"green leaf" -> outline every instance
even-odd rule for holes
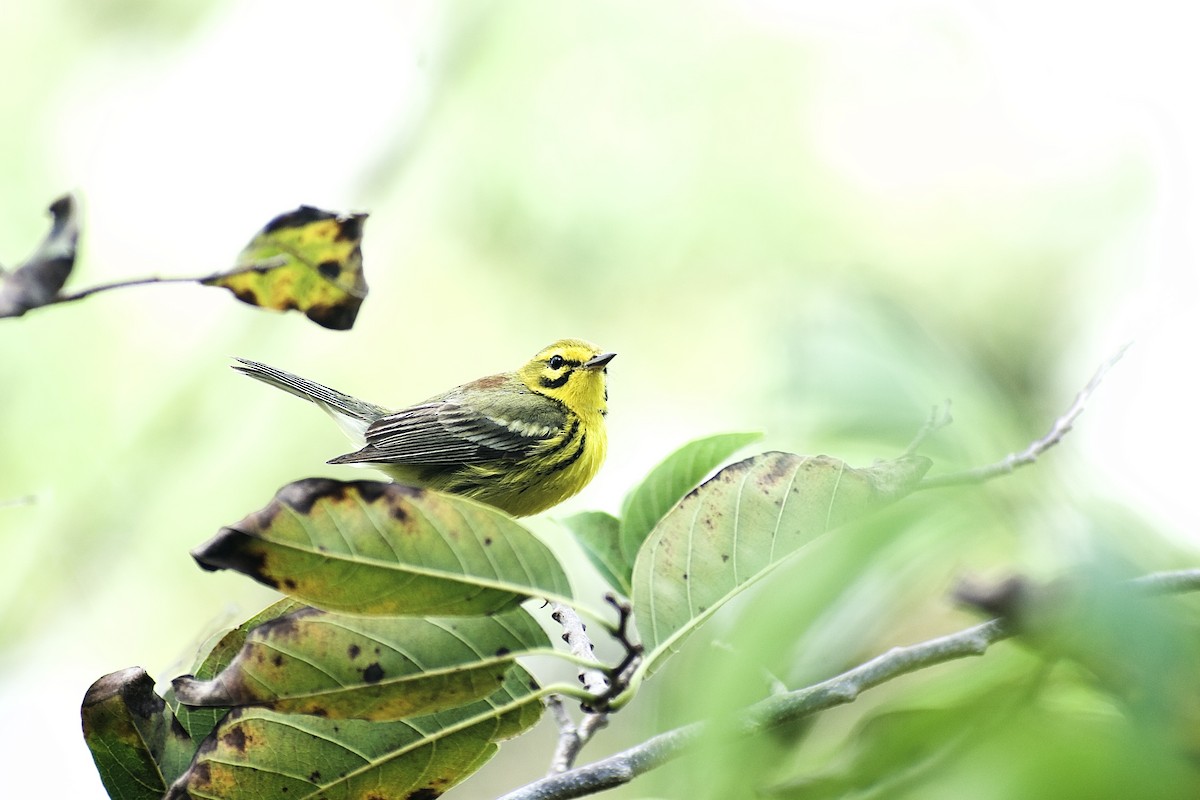
[[[206,654],[199,658],[192,670],[193,677],[202,680],[209,680],[226,668],[242,648],[250,630],[266,621],[306,607],[300,603],[289,598],[285,598],[270,605],[238,626],[219,635]],[[164,698],[169,704],[177,719],[195,741],[201,741],[209,734],[228,709],[219,707],[189,707],[178,703],[172,688],[165,693]]]
[[[653,528],[674,505],[710,472],[739,449],[761,438],[760,432],[718,434],[693,441],[675,451],[649,473],[647,477],[627,496],[621,514],[620,545],[626,567],[624,575],[628,583],[638,551]]]
[[[53,223],[50,231],[37,250],[27,261],[10,273],[0,269],[0,317],[18,317],[30,310],[49,304],[55,300],[73,269],[79,233],[75,200],[70,194],[55,200],[49,210],[53,217]]]
[[[627,598],[630,593],[630,576],[633,567],[625,558],[620,545],[619,531],[620,521],[607,512],[591,511],[576,514],[561,521],[574,535],[591,562],[611,586]]]
[[[280,215],[267,224],[241,252],[233,269],[204,278],[202,284],[227,288],[240,300],[253,305],[283,311],[297,308],[322,327],[338,330],[351,329],[368,290],[363,273],[361,248],[362,230],[367,214],[339,215],[308,206],[302,206],[294,211]]]
[[[484,700],[440,713],[396,722],[327,719],[306,715],[285,715],[259,708],[234,709],[200,748],[191,767],[171,789],[165,800],[181,800],[186,797],[238,800],[284,797],[294,800],[306,798],[395,800],[436,797],[477,770],[496,753],[498,742],[523,733],[539,721],[543,708],[535,681],[522,668],[514,667],[502,688]]]
[[[564,572],[550,550],[520,524],[495,508],[460,497],[388,482],[307,479],[284,486],[265,508],[226,528],[191,554],[204,569],[233,569],[319,608],[363,615],[479,615],[499,612],[533,596],[569,600],[570,588]]]
[[[155,694],[152,678],[142,669],[134,667],[107,675],[94,682],[85,695],[81,709],[84,736],[106,790],[113,800],[159,800],[170,785],[186,768],[195,750],[194,742],[176,721],[162,699]]]
[[[658,524],[639,552],[633,575],[633,601],[639,633],[649,653],[641,668],[649,672],[719,607],[771,571],[788,556],[827,531],[907,495],[931,465],[926,457],[908,456],[859,470],[828,456],[809,457],[771,451],[731,465],[691,493]]]
[[[255,705],[281,712],[313,714],[332,719],[345,718],[392,720],[435,712],[476,701],[496,691],[517,656],[551,649],[547,635],[529,613],[520,608],[489,617],[409,618],[354,617],[306,608],[264,623],[251,632],[240,652],[225,670],[209,681],[184,677],[174,680],[175,696],[185,705],[234,706]]]

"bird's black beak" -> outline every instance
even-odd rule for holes
[[[594,357],[582,365],[582,369],[602,369],[618,354],[614,353],[605,353]]]

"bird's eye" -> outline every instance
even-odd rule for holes
[[[555,354],[548,360],[548,365],[551,370],[556,370],[562,367],[564,363],[563,356]]]

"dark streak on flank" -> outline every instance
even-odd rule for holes
[[[587,437],[586,433],[582,433],[579,438],[577,446],[571,455],[557,462],[550,468],[541,472],[542,476],[548,476],[556,472],[566,469],[577,461],[582,455],[584,451]],[[572,427],[572,434],[578,426],[578,417]]]

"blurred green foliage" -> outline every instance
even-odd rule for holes
[[[1063,123],[1077,88],[1043,71],[1022,83],[1030,50],[952,4],[879,6],[862,15],[815,3],[792,13],[775,3],[352,3],[335,13],[320,3],[17,2],[0,5],[0,53],[8,73],[0,102],[0,264],[18,264],[44,231],[44,205],[69,188],[82,194],[83,241],[74,279],[82,285],[145,274],[203,274],[230,266],[248,231],[277,210],[303,203],[372,213],[363,253],[372,292],[352,333],[317,331],[306,320],[268,316],[193,287],[152,287],[104,296],[0,324],[0,501],[33,495],[32,505],[0,506],[0,684],[12,715],[44,716],[43,737],[4,722],[0,739],[23,762],[47,751],[70,784],[99,795],[75,722],[78,693],[97,675],[138,662],[158,676],[187,661],[230,603],[240,619],[272,598],[232,576],[202,576],[186,551],[296,478],[348,474],[323,463],[345,447],[313,409],[240,380],[225,368],[231,355],[263,359],[381,403],[401,404],[503,366],[556,336],[584,336],[622,354],[611,371],[610,461],[589,490],[552,516],[594,507],[614,511],[627,490],[677,444],[711,432],[765,428],[769,448],[834,455],[861,466],[901,450],[933,404],[952,397],[958,422],[926,447],[938,470],[987,462],[1039,435],[1110,348],[1108,323],[1138,282],[1165,176],[1148,141],[1116,111],[1074,126]],[[1141,570],[1188,564],[1195,554],[1094,474],[1069,440],[1035,467],[981,489],[910,499],[874,527],[820,543],[761,592],[783,592],[724,623],[747,663],[765,663],[789,682],[815,679],[895,644],[950,630],[969,621],[943,599],[961,573],[1056,575],[1087,563],[1101,545]],[[1132,780],[1156,779],[1164,797],[1178,762],[1130,745],[1155,742],[1081,678],[1020,706],[988,736],[947,733],[964,754],[936,777],[945,796],[1033,797],[1122,796]],[[751,681],[728,676],[714,689],[672,677],[698,674],[673,663],[656,682],[664,720],[701,715],[697,697],[754,695]],[[1007,644],[1005,653],[935,672],[978,676],[970,703],[1039,669]],[[538,750],[470,780],[460,796],[484,797],[539,774]],[[829,741],[870,740],[866,710],[877,699],[828,715]],[[655,787],[666,796],[695,796],[702,771],[671,770]],[[814,756],[780,782],[828,773],[835,759]],[[628,730],[610,732],[591,755],[637,738]],[[912,796],[940,796],[925,782]]]

